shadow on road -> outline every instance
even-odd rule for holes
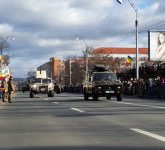
[[[107,146],[109,147],[101,146],[65,146],[61,147],[63,146],[59,147],[60,146],[52,147],[48,147],[44,146],[46,147],[42,146],[44,147],[36,147],[20,148],[11,148],[7,149],[9,148],[5,149],[4,148],[2,149],[0,147],[0,150],[155,150],[157,148],[155,147],[146,148],[140,147],[125,147],[127,146],[119,147],[115,147],[111,146],[113,147]],[[164,150],[164,148],[159,148],[159,150]]]

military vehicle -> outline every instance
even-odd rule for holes
[[[30,97],[33,98],[35,94],[40,94],[38,93],[43,94],[47,94],[49,98],[50,97],[54,97],[54,84],[51,80],[51,79],[35,78],[35,79],[31,81],[29,85]]]
[[[111,99],[112,96],[116,97],[118,102],[122,100],[123,92],[123,87],[122,83],[118,80],[116,74],[114,72],[110,71],[103,65],[96,65],[90,77],[90,80],[85,82],[84,81],[83,88],[84,96],[84,100],[88,100],[90,98],[88,97],[93,97],[93,100],[98,100],[99,97],[106,97],[107,99]]]

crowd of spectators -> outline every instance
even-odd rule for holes
[[[124,94],[129,95],[136,95],[140,97],[144,97],[159,98],[164,99],[165,97],[165,64],[154,64],[150,65],[143,65],[139,67],[139,80],[136,80],[136,70],[135,68],[127,70],[127,71],[116,74],[118,75],[118,79],[119,77],[123,83],[124,90]]]
[[[136,80],[136,69],[134,68],[127,70],[123,72],[117,73],[118,78],[120,79],[123,84],[123,94],[125,95],[129,95],[141,97],[145,98],[156,98],[165,99],[165,64],[151,64],[149,65],[141,65],[139,68],[139,80]],[[65,86],[63,91],[78,93],[82,93],[83,91],[82,83],[77,85]]]

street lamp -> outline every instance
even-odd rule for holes
[[[52,82],[53,79],[53,72],[52,74],[53,70],[53,58],[50,58],[50,74],[49,75]]]
[[[70,79],[69,82],[71,86],[72,84],[72,63],[75,61],[69,60],[69,75]]]
[[[76,35],[75,38],[77,40],[81,40],[85,46],[85,52],[84,50],[85,54],[86,63],[85,68],[85,81],[88,81],[88,65],[89,61],[88,57],[89,51],[89,47],[86,42],[84,38],[85,37],[79,36],[81,35]]]
[[[139,70],[138,55],[138,9],[131,0],[128,0],[129,3],[135,12],[136,14],[135,26],[136,28],[136,78],[138,81],[139,77]],[[118,0],[116,1],[120,4],[122,4],[122,0]]]

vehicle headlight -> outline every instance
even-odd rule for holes
[[[100,85],[98,88],[99,89],[101,89]]]
[[[53,88],[53,84],[48,84],[48,89],[52,89]]]
[[[119,87],[118,85],[117,89],[121,89],[120,85]]]
[[[32,89],[36,89],[38,87],[35,85],[36,84],[32,85],[31,86]]]

